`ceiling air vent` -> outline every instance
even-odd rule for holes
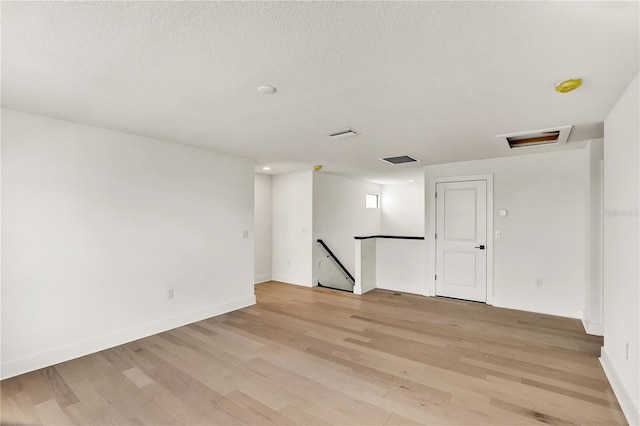
[[[390,157],[384,158],[380,158],[380,161],[381,160],[394,165],[407,163],[418,162],[419,162],[419,160],[411,156],[407,155],[403,155],[403,156]]]
[[[343,129],[325,134],[330,137],[338,139],[358,135],[358,133],[356,130],[349,128],[345,128],[347,129]]]
[[[511,149],[516,148],[551,144],[558,145],[565,144],[573,126],[569,125],[555,128],[509,134],[496,136],[501,139],[505,139]]]

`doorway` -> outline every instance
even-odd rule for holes
[[[483,178],[466,178],[439,180],[435,183],[435,291],[436,295],[486,303],[491,301],[490,292],[492,272],[492,235],[493,231],[492,220],[492,175],[491,179]]]

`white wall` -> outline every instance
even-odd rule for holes
[[[603,291],[602,284],[602,203],[603,190],[602,179],[602,161],[604,157],[603,139],[588,142],[588,155],[585,156],[588,175],[584,178],[590,183],[587,187],[586,201],[587,223],[586,233],[588,238],[586,254],[586,272],[585,305],[583,319],[585,330],[590,334],[603,335],[602,314]]]
[[[494,174],[494,230],[502,232],[502,239],[489,238],[488,244],[494,244],[494,262],[493,305],[511,308],[581,318],[585,302],[586,258],[586,209],[587,163],[584,157],[588,152],[585,148],[557,152],[429,166],[425,168],[426,235],[427,283],[431,292],[435,293],[434,231],[435,226],[431,211],[434,197],[430,181],[434,178],[486,174]],[[503,218],[497,215],[500,209],[508,209],[508,216]],[[541,288],[536,287],[536,279],[544,280]]]
[[[605,120],[604,153],[605,162],[604,217],[604,343],[601,361],[629,423],[640,424],[640,290],[640,273],[639,269],[640,247],[638,210],[640,206],[639,142],[640,126],[639,90],[638,75],[636,77]],[[627,361],[626,348],[627,343],[630,349],[630,355]]]
[[[377,258],[376,254],[377,242],[378,238],[371,238],[369,239],[361,239],[355,240],[355,274],[354,272],[355,283],[353,290],[354,294],[361,295],[377,287],[377,279],[376,275],[377,269]]]
[[[278,281],[311,287],[313,283],[312,276],[312,245],[313,187],[313,171],[275,175],[272,179],[272,278]]]
[[[255,303],[253,292],[253,194],[254,166],[252,161],[143,137],[2,109],[2,116],[2,377],[8,377],[79,356]],[[167,288],[174,288],[174,300],[167,301]],[[249,239],[241,239],[242,230],[248,230]]]
[[[254,282],[258,283],[271,280],[272,274],[272,179],[271,175],[263,174],[255,174],[255,194],[254,198],[255,212],[255,241]]]
[[[425,281],[425,256],[424,252],[425,240],[377,239],[377,264],[376,271],[377,287],[381,288],[418,294],[426,294]],[[401,236],[424,236],[424,182],[422,180],[412,183],[382,185],[382,234]]]
[[[316,242],[317,239],[322,239],[345,266],[353,276],[355,272],[355,245],[354,236],[366,236],[380,233],[381,219],[380,209],[366,209],[365,204],[365,194],[382,194],[380,185],[356,180],[323,172],[313,172],[313,257],[314,273],[313,282],[317,282],[319,270],[328,260]]]
[[[429,295],[425,286],[425,240],[385,239],[379,238],[377,242],[376,252],[377,256],[376,276],[377,282],[377,288],[404,292],[423,295]]]
[[[399,184],[388,184],[382,186],[381,209],[381,233],[387,235],[412,236],[424,236],[424,182],[421,180],[415,182]]]

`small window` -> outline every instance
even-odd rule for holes
[[[379,196],[376,194],[366,194],[366,208],[376,209],[379,208]]]

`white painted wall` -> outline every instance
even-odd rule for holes
[[[431,207],[434,199],[430,182],[432,178],[485,174],[494,174],[494,230],[502,232],[502,239],[489,238],[488,244],[494,244],[494,266],[493,303],[497,306],[581,318],[583,313],[585,298],[586,252],[586,176],[585,148],[565,151],[429,166],[425,168],[426,240],[427,284],[431,292],[435,292],[434,273],[435,225]],[[504,218],[498,216],[499,209],[507,209],[510,213]],[[543,287],[537,288],[535,284],[537,279],[543,279]]]
[[[272,180],[272,278],[278,281],[310,287],[313,285],[312,274],[312,260],[313,175],[311,171],[275,175]]]
[[[361,239],[355,240],[355,284],[353,288],[354,294],[360,295],[377,288],[377,280],[376,276],[377,268],[377,258],[376,251],[378,238],[372,238],[370,239]]]
[[[380,288],[417,294],[426,294],[425,277],[425,240],[377,239],[377,264],[376,269],[377,287]],[[424,198],[424,181],[420,180],[412,183],[382,185],[382,234],[388,235],[411,236],[424,236],[425,207]]]
[[[639,119],[640,115],[639,100],[639,79],[637,75],[605,120],[604,151],[605,164],[604,185],[604,344],[602,351],[602,364],[630,424],[640,424],[640,273],[639,269],[640,246],[638,210],[640,206],[640,176]],[[627,342],[630,348],[630,355],[628,361],[626,355]]]
[[[587,216],[586,227],[586,233],[588,240],[586,254],[586,271],[585,306],[582,320],[586,331],[590,334],[603,335],[602,314],[603,291],[602,284],[602,195],[602,162],[604,154],[603,139],[588,142],[586,160],[588,173],[585,179],[590,183],[586,188],[586,212]]]
[[[430,295],[426,290],[425,281],[425,254],[424,250],[425,244],[425,240],[381,239],[377,239],[377,269],[376,273],[377,283],[377,288],[404,292],[423,295]]]
[[[254,163],[250,161],[210,151],[4,109],[2,117],[2,376],[8,377],[100,350],[255,303],[253,292]],[[174,300],[167,301],[167,288],[174,288]],[[249,239],[241,239],[242,230],[248,230]]]
[[[258,283],[271,280],[272,274],[272,179],[271,175],[263,174],[255,174],[255,194],[254,198],[255,212],[255,241],[254,282]]]
[[[381,216],[380,209],[366,209],[365,204],[365,194],[381,194],[381,186],[376,184],[356,180],[323,172],[313,172],[313,260],[314,270],[313,283],[317,282],[319,270],[327,260],[322,248],[316,243],[317,239],[322,239],[345,266],[353,276],[355,272],[355,243],[354,236],[366,236],[380,233],[381,225]]]
[[[416,180],[416,182],[399,184],[388,184],[382,186],[381,211],[381,233],[387,235],[414,236],[424,236],[424,180]]]

